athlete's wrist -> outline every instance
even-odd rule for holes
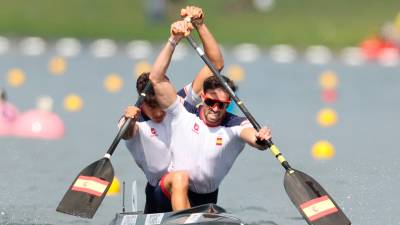
[[[168,39],[168,42],[174,49],[178,43],[178,41],[176,41],[172,36]]]

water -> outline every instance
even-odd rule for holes
[[[239,83],[239,96],[260,123],[269,125],[273,130],[274,141],[293,167],[309,174],[324,186],[355,225],[399,225],[400,219],[397,192],[400,183],[398,153],[400,98],[400,78],[399,67],[387,68],[373,64],[356,67],[350,67],[336,61],[324,66],[311,65],[301,60],[288,64],[274,64],[266,55],[256,61],[242,65],[246,73],[246,79]],[[13,54],[0,56],[0,73],[5,81],[6,72],[11,68],[18,67],[26,70],[27,82],[19,88],[11,88],[2,83],[7,89],[10,101],[23,111],[34,107],[36,98],[41,95],[50,95],[54,100],[54,110],[63,120],[66,126],[66,134],[63,139],[54,141],[35,140],[0,137],[1,154],[0,163],[0,224],[25,225],[48,225],[68,224],[75,225],[108,224],[117,212],[121,211],[121,195],[106,198],[93,219],[83,219],[59,213],[54,210],[67,189],[80,170],[103,156],[116,134],[116,124],[126,104],[133,104],[136,96],[134,86],[135,78],[132,74],[132,69],[136,62],[121,54],[109,59],[95,59],[85,53],[68,61],[68,71],[62,76],[50,76],[47,70],[47,62],[55,53],[49,52],[44,55],[31,58]],[[306,224],[288,198],[283,186],[283,169],[269,152],[262,152],[246,147],[221,185],[220,190],[219,204],[249,224],[266,225],[299,225]],[[126,180],[128,188],[133,179],[138,181],[139,209],[143,208],[144,202],[143,190],[146,182],[124,145],[120,144],[112,158],[116,175],[121,182]],[[190,81],[203,62],[195,55],[191,54],[182,61],[173,62],[168,73],[178,88]],[[339,96],[337,102],[330,104],[323,103],[320,97],[321,90],[318,84],[319,75],[327,69],[337,73],[340,82],[338,88]],[[333,159],[326,161],[313,160],[310,153],[311,146],[318,140],[328,140],[335,146],[336,154]],[[316,111],[327,106],[332,107],[340,115],[338,124],[330,128],[321,128],[315,121]],[[84,98],[84,109],[76,114],[65,111],[62,106],[63,97],[73,91]],[[110,94],[103,89],[103,79],[111,72],[119,73],[125,80],[124,88],[116,94]],[[226,57],[226,66],[234,63],[235,59],[228,53]]]

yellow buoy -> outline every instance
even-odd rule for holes
[[[234,81],[240,81],[245,79],[245,72],[243,68],[241,66],[237,65],[232,65],[228,67],[227,73],[228,77]]]
[[[319,125],[325,127],[329,127],[334,125],[337,123],[338,119],[337,113],[333,109],[327,108],[322,108],[317,114],[317,121]]]
[[[61,57],[55,57],[51,59],[48,65],[48,69],[51,74],[56,75],[61,75],[64,73],[65,73],[67,67],[67,63],[65,59]]]
[[[74,112],[81,110],[83,106],[83,101],[81,97],[75,94],[71,94],[64,98],[64,104],[63,102],[64,107],[67,111]]]
[[[335,151],[334,146],[329,142],[324,140],[320,140],[322,141],[319,141],[312,146],[311,155],[312,153],[313,158],[320,160],[325,160],[330,159],[335,155]]]
[[[117,195],[120,191],[120,183],[117,177],[114,176],[112,183],[106,195],[108,196],[112,196]]]
[[[338,83],[338,79],[336,74],[332,71],[326,71],[321,74],[319,79],[319,83],[321,87],[321,88],[326,89],[334,89],[337,87]]]
[[[14,87],[18,87],[22,85],[25,81],[26,77],[24,71],[20,69],[16,68],[9,70],[7,74],[7,81],[10,86]]]
[[[120,75],[116,74],[110,74],[104,79],[103,84],[105,88],[108,92],[112,92],[114,93],[120,91],[123,85],[123,80]]]
[[[134,69],[134,73],[135,77],[139,77],[139,75],[140,75],[144,72],[150,72],[151,70],[151,64],[150,64],[146,61],[141,61],[137,63]]]

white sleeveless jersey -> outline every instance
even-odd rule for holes
[[[171,115],[167,114],[161,123],[155,123],[143,113],[142,113],[136,122],[139,128],[139,132],[133,137],[125,142],[128,149],[132,155],[137,165],[141,168],[150,184],[156,186],[161,177],[166,173],[171,161],[170,141],[171,139],[171,123],[172,119]],[[197,105],[200,101],[200,98],[192,91],[192,84],[188,84],[183,89],[178,92],[178,97],[182,102],[184,98],[185,100]],[[119,124],[121,126],[125,120],[123,116]]]
[[[171,127],[173,131],[171,139],[172,161],[168,171],[174,171],[185,170],[189,173],[190,181],[190,190],[199,193],[209,193],[215,191],[218,187],[231,168],[236,159],[245,146],[245,142],[240,138],[240,134],[243,129],[247,127],[252,127],[249,121],[244,117],[239,117],[230,113],[227,113],[221,125],[216,127],[209,127],[201,120],[200,109],[192,106],[186,102],[181,105],[178,100],[166,110],[167,114],[172,117],[172,123]]]

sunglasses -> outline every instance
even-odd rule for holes
[[[222,109],[226,107],[230,104],[231,101],[230,100],[228,101],[223,101],[216,99],[209,98],[205,98],[204,101],[205,105],[207,105],[207,106],[212,108],[212,106],[213,108],[216,104],[219,109]]]

